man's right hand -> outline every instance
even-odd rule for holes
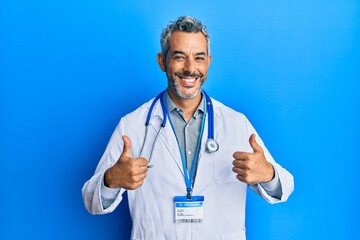
[[[147,160],[144,158],[131,158],[131,141],[125,134],[122,138],[124,143],[123,151],[118,160],[112,167],[106,170],[104,177],[104,183],[106,187],[115,188],[122,188],[132,190],[136,189],[142,185],[146,176],[147,170]]]

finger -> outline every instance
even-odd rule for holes
[[[250,179],[247,175],[244,175],[238,174],[236,177],[238,180],[244,183],[249,184],[254,184],[257,183]]]
[[[236,178],[240,181],[245,183],[245,179],[242,175],[238,174],[237,176],[236,174]]]
[[[246,167],[246,162],[243,160],[234,160],[233,162],[233,166],[235,167],[244,169],[248,167]]]
[[[131,143],[130,138],[125,135],[122,138],[124,142],[123,151],[121,155],[124,156],[132,158],[131,157]]]
[[[233,166],[235,167],[242,168],[244,164],[242,160],[237,160],[236,158],[233,162]]]
[[[138,182],[136,183],[140,182],[144,181],[144,180],[146,177],[146,173],[142,173],[144,174],[140,174],[133,177],[134,182]]]
[[[139,167],[143,167],[147,168],[148,161],[146,160],[148,159],[142,158],[135,158],[137,159],[133,159],[133,166]]]
[[[256,141],[256,134],[252,134],[249,139],[249,141],[250,145],[254,152],[254,153],[257,152],[262,152],[262,148],[261,147]]]
[[[142,165],[144,166],[135,167],[133,170],[133,175],[139,175],[146,174],[148,170],[147,165]]]
[[[136,183],[137,187],[135,188],[138,188],[142,186],[145,180],[145,179],[142,180]]]
[[[249,173],[247,171],[240,169],[233,169],[233,172],[236,173],[237,180],[238,178],[241,181],[246,183],[249,179]]]
[[[233,167],[232,170],[233,172],[238,174],[239,175],[245,175],[246,171],[247,170],[237,167]]]
[[[241,160],[245,160],[249,158],[249,153],[237,151],[237,153],[236,151],[233,155],[234,159]]]
[[[129,185],[128,183],[126,187],[123,187],[128,190],[134,190],[140,187],[144,182],[144,180],[142,180],[142,181],[130,183]]]

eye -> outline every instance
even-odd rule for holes
[[[181,55],[174,55],[173,58],[175,60],[181,60],[185,59],[185,57]]]
[[[205,58],[203,57],[199,57],[201,56],[197,57],[194,59],[197,61],[205,61]]]

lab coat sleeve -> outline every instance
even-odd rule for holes
[[[269,195],[263,187],[259,184],[249,185],[250,188],[265,200],[270,203],[275,204],[273,203],[285,202],[294,190],[294,181],[293,177],[290,172],[289,172],[284,168],[277,163],[275,161],[264,144],[262,140],[259,136],[254,128],[246,118],[246,125],[249,138],[254,132],[257,135],[256,140],[258,144],[262,147],[265,155],[266,160],[272,164],[278,176],[280,184],[277,186],[281,188],[279,190],[282,194],[280,198],[276,198]]]
[[[105,171],[109,168],[115,164],[121,154],[123,147],[123,143],[122,136],[124,135],[123,126],[123,119],[117,126],[111,137],[104,153],[96,169],[94,174],[84,185],[82,189],[82,194],[84,203],[86,208],[90,213],[95,214],[102,214],[109,213],[115,210],[115,209],[122,200],[122,195],[126,190],[121,188],[112,204],[105,209],[103,206],[101,194],[101,189],[103,182]]]

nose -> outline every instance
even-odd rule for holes
[[[195,63],[193,59],[187,59],[185,62],[184,67],[184,71],[191,73],[194,73],[196,69],[196,67]]]

